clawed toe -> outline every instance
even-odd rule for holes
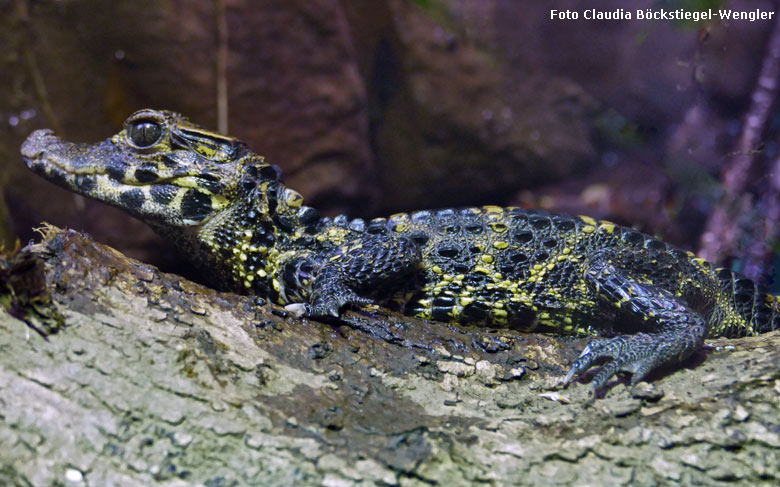
[[[643,379],[653,368],[664,360],[663,354],[654,345],[654,341],[650,335],[640,334],[606,340],[593,340],[585,348],[562,381],[563,385],[567,385],[594,365],[605,360],[606,362],[592,379],[591,383],[594,390],[599,390],[605,386],[610,379],[620,372],[626,372],[632,374],[631,384],[634,385]]]

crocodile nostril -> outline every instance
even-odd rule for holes
[[[21,152],[24,157],[28,159],[35,159],[40,157],[46,150],[51,141],[51,139],[55,137],[52,129],[42,129],[41,130],[37,130],[30,135],[21,146]]]

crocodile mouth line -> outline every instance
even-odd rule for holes
[[[199,181],[209,182],[195,173],[161,177],[150,182],[131,181],[114,177],[104,165],[86,165],[82,167],[77,167],[66,163],[48,153],[44,152],[34,158],[22,157],[25,164],[32,169],[45,175],[51,175],[53,171],[59,172],[61,176],[66,175],[76,178],[81,177],[101,177],[111,184],[118,187],[139,188],[148,187],[156,185],[171,185],[183,188],[191,188],[194,184],[176,184],[193,178]],[[205,188],[206,184],[195,184],[200,188]],[[124,171],[131,171],[133,167],[129,167]]]

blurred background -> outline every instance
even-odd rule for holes
[[[370,217],[423,208],[486,204],[514,205],[595,216],[640,229],[771,284],[777,257],[777,225],[780,221],[778,143],[780,121],[775,112],[780,63],[780,34],[776,19],[698,22],[627,20],[550,20],[550,8],[562,10],[718,9],[778,11],[773,0],[561,0],[547,1],[479,0],[1,0],[2,75],[0,82],[0,236],[6,247],[35,238],[33,228],[44,221],[81,230],[131,256],[174,271],[182,264],[151,230],[117,210],[66,192],[33,175],[22,163],[18,148],[30,131],[47,126],[69,140],[96,141],[116,133],[129,113],[144,107],[178,110],[197,123],[243,139],[267,160],[282,167],[286,183],[326,214]]]

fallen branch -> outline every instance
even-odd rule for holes
[[[589,403],[589,386],[579,384],[560,392],[553,385],[586,341],[512,331],[455,327],[376,312],[348,314],[355,326],[334,326],[284,316],[282,309],[245,296],[220,293],[130,259],[77,233],[49,228],[43,242],[9,258],[38,264],[2,267],[20,274],[35,269],[41,279],[8,278],[20,295],[25,285],[43,286],[65,319],[64,327],[45,337],[0,309],[0,485],[151,485],[174,486],[231,485],[291,486],[352,485],[543,485],[553,476],[558,485],[613,485],[618,478],[641,483],[712,484],[721,479],[766,486],[780,479],[780,413],[780,332],[748,339],[715,341],[718,350],[665,377],[661,382],[630,391],[619,382],[604,399]]]

